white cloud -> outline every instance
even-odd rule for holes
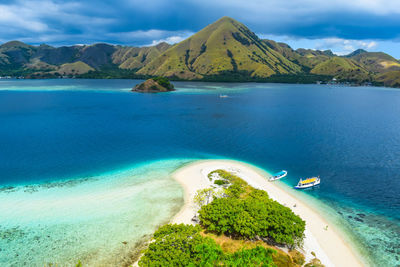
[[[38,20],[34,15],[33,11],[26,7],[20,7],[18,8],[15,6],[0,5],[0,23],[5,29],[6,27],[13,28],[20,28],[35,32],[42,32],[48,29],[47,25]]]
[[[369,51],[376,51],[383,48],[388,48],[391,50],[393,46],[398,46],[398,43],[391,41],[390,42],[381,40],[355,40],[339,38],[325,38],[315,39],[299,38],[290,36],[274,35],[266,35],[260,34],[259,36],[263,39],[269,39],[277,41],[286,43],[294,49],[301,48],[307,48],[319,50],[332,50],[333,53],[340,55],[345,55],[350,53],[358,49],[363,49]]]
[[[118,42],[129,43],[133,43],[139,41],[143,41],[148,42],[148,45],[155,45],[164,42],[171,44],[177,43],[187,38],[193,34],[193,32],[185,31],[169,31],[154,29],[144,31],[140,30],[138,31],[124,32],[120,32],[110,33],[106,35],[112,38]]]
[[[3,33],[19,33],[19,35],[29,34],[29,32],[40,33],[61,32],[65,29],[55,28],[47,21],[58,21],[57,25],[73,25],[78,26],[81,28],[104,25],[112,23],[112,19],[97,17],[87,16],[76,13],[82,6],[79,2],[56,2],[52,0],[33,0],[27,1],[19,0],[12,4],[0,4],[0,27],[3,31]]]
[[[153,40],[150,46],[153,46],[158,44],[162,42],[167,42],[165,43],[173,44],[178,43],[184,40],[191,35],[191,34],[188,36],[171,36],[164,39]]]
[[[316,41],[314,48],[320,50],[325,50],[329,49],[333,51],[335,53],[339,55],[343,55],[348,54],[352,52],[357,49],[359,49],[372,50],[376,48],[378,44],[377,41],[371,40],[353,40],[338,38],[324,38],[326,39],[321,39]]]
[[[344,11],[366,12],[374,14],[400,14],[400,0],[327,0],[323,1],[319,0],[288,0],[284,1],[280,0],[251,0],[222,0],[218,1],[210,0],[193,0],[189,2],[201,3],[209,6],[222,7],[229,9],[237,9],[243,11],[243,16],[256,15],[256,14],[265,16],[267,10],[272,16],[279,14],[285,15],[285,19],[292,14],[317,14],[321,12]],[[306,15],[304,18],[307,19]]]

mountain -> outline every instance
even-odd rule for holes
[[[333,57],[335,55],[329,50],[323,51],[307,49],[300,49],[294,50],[288,45],[284,43],[279,43],[272,40],[263,40],[267,45],[276,51],[280,53],[286,58],[291,61],[302,67],[303,72],[308,72],[314,67],[318,64]]]
[[[172,85],[168,79],[164,77],[158,77],[154,78],[151,78],[141,83],[136,85],[131,91],[143,93],[156,93],[174,91],[174,85]]]
[[[356,50],[345,56],[345,57],[350,58],[354,57],[361,54],[368,53],[366,50],[362,49],[358,49]]]
[[[34,47],[18,41],[12,41],[5,43],[0,46],[0,58],[2,59],[0,63],[3,65],[8,65],[6,64],[15,65],[21,65],[28,62],[30,58],[35,51]]]
[[[356,50],[356,51],[346,56],[347,57],[355,61],[359,64],[363,65],[369,71],[375,73],[380,73],[392,71],[396,70],[400,70],[400,62],[391,56],[385,53],[381,52],[369,52],[362,50],[363,52],[355,53],[360,50]]]
[[[381,83],[385,86],[390,87],[400,87],[400,71],[391,71],[378,75],[376,78],[377,81]]]
[[[229,17],[224,17],[209,25],[190,37],[173,46],[163,42],[153,46],[139,47],[113,45],[101,43],[89,45],[79,45],[56,47],[43,44],[38,46],[34,46],[17,41],[11,41],[0,45],[0,76],[21,76],[29,78],[41,78],[66,76],[70,77],[93,78],[147,78],[155,76],[165,76],[173,79],[219,81],[249,81],[299,83],[312,83],[318,81],[329,81],[333,78],[340,82],[365,83],[400,87],[399,81],[400,73],[400,61],[387,54],[380,52],[370,52],[360,49],[344,56],[339,56],[328,50],[324,51],[300,48],[294,49],[284,43],[271,40],[261,39],[243,24]]]
[[[144,47],[121,47],[114,53],[112,57],[113,59],[113,63],[119,65],[120,68],[125,69],[139,69],[143,67],[151,61],[157,57],[171,46],[164,42],[161,43],[154,46]]]
[[[362,82],[371,81],[370,76],[368,71],[365,66],[359,64],[351,59],[343,57],[334,56],[316,65],[310,72],[314,74],[336,76],[334,77],[342,81],[346,80],[352,82]]]
[[[280,53],[272,49],[267,45],[245,26],[233,19],[228,17],[223,17],[214,23],[206,27],[194,35],[170,48],[137,72],[140,74],[160,76],[176,77],[184,79],[197,79],[213,75],[220,75],[226,73],[240,73],[252,77],[266,77],[276,74],[294,74],[302,72],[300,66],[288,60]]]
[[[82,45],[55,47],[46,45],[34,46],[28,45],[18,41],[11,41],[0,46],[0,70],[6,73],[11,71],[24,73],[47,72],[54,74],[65,75],[70,75],[83,74],[92,71],[96,71],[114,69],[139,69],[170,47],[168,43],[161,43],[155,46],[145,47],[136,47],[118,46],[100,43],[91,45]]]

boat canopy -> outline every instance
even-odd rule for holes
[[[311,183],[316,181],[318,179],[315,177],[311,178],[298,182],[301,184],[306,184]]]
[[[280,176],[285,174],[287,172],[283,171],[281,171],[273,175],[276,176]]]

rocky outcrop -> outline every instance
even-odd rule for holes
[[[169,85],[162,83],[159,82],[154,79],[149,79],[144,82],[139,84],[137,84],[133,89],[132,87],[132,91],[136,92],[147,93],[153,93],[166,92],[173,91],[175,90],[173,86],[173,85],[168,82]]]

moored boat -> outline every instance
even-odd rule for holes
[[[269,178],[269,181],[273,181],[278,180],[286,176],[287,175],[287,171],[283,170],[282,171],[275,174]]]
[[[300,179],[300,180],[296,186],[293,188],[300,189],[301,189],[313,187],[320,184],[320,177],[311,177],[313,178],[308,178],[304,180]]]

